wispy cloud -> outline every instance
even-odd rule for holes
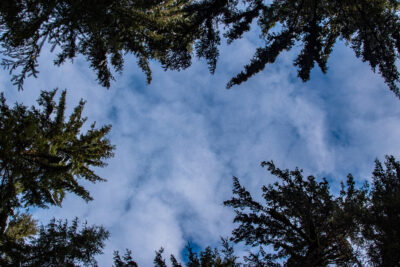
[[[8,83],[9,77],[4,71],[0,76],[0,82],[10,102],[20,101],[27,105],[33,104],[41,89],[68,88],[68,108],[72,109],[81,98],[87,100],[85,114],[90,121],[97,121],[98,125],[112,124],[111,142],[117,146],[115,158],[109,161],[109,166],[98,171],[109,182],[88,186],[95,200],[88,204],[72,196],[67,197],[63,207],[35,211],[35,216],[45,222],[51,217],[62,218],[80,217],[90,223],[102,224],[112,232],[103,256],[99,257],[100,266],[110,266],[114,249],[131,249],[141,266],[150,266],[156,249],[163,245],[167,252],[179,255],[188,240],[194,240],[201,246],[217,243],[220,235],[227,236],[233,227],[231,210],[222,206],[222,202],[231,196],[232,175],[238,176],[246,187],[256,195],[260,195],[260,187],[273,178],[259,167],[260,161],[273,159],[278,166],[286,168],[302,167],[307,174],[326,175],[336,181],[344,179],[348,172],[361,179],[370,177],[374,159],[385,154],[398,154],[400,144],[397,140],[400,132],[400,103],[384,85],[382,79],[354,57],[353,52],[340,43],[331,58],[327,75],[323,76],[318,70],[312,71],[311,82],[304,84],[296,78],[296,69],[292,66],[293,52],[280,56],[278,62],[240,86],[225,91],[225,84],[251,57],[255,46],[248,38],[223,49],[216,74],[211,76],[202,62],[196,62],[190,69],[180,72],[165,72],[154,63],[154,79],[151,85],[144,85],[145,77],[136,66],[135,59],[129,56],[123,73],[109,90],[99,87],[94,75],[82,58],[58,68],[52,67],[51,54],[45,53],[41,60],[41,72],[38,79],[29,79],[22,93]]]

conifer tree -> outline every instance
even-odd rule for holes
[[[114,258],[113,256],[114,262],[114,266],[112,267],[138,267],[137,263],[133,260],[131,251],[127,249],[126,252],[122,258],[121,257],[119,254],[118,250],[114,252]]]
[[[385,169],[377,159],[373,176],[372,188],[369,193],[369,202],[362,216],[362,222],[363,228],[362,235],[365,241],[370,261],[373,266],[400,266],[400,163],[392,156],[386,156]]]
[[[118,72],[122,70],[124,63],[124,53],[131,53],[136,56],[138,65],[146,75],[149,83],[151,79],[150,60],[157,60],[167,69],[180,69],[190,66],[192,45],[195,35],[188,34],[185,26],[189,20],[183,14],[183,6],[191,2],[191,0],[120,0],[82,1],[78,0],[68,1],[63,0],[57,1],[37,0],[33,1],[23,0],[2,0],[0,4],[0,45],[2,46],[3,66],[15,74],[11,80],[22,90],[24,78],[31,75],[36,76],[38,72],[38,58],[44,45],[48,43],[53,51],[58,51],[54,62],[57,66],[68,60],[72,60],[79,54],[83,55],[89,62],[92,69],[96,72],[99,83],[108,88],[113,77],[111,67]]]
[[[342,207],[341,203],[346,203],[350,207],[350,202],[354,202],[351,191],[358,191],[354,194],[362,194],[362,191],[354,188],[354,184],[351,176],[349,176],[346,196],[336,198],[330,193],[329,184],[325,179],[318,183],[312,175],[304,179],[302,171],[297,168],[293,171],[277,169],[273,162],[263,162],[261,166],[267,166],[269,171],[278,178],[277,182],[263,187],[263,197],[266,201],[264,206],[253,199],[248,191],[240,184],[238,179],[234,177],[234,196],[231,200],[225,201],[225,205],[233,207],[236,213],[235,222],[240,225],[233,230],[231,239],[235,242],[244,242],[248,245],[261,248],[259,254],[251,253],[246,260],[256,266],[280,266],[281,262],[288,266],[327,266],[331,264],[341,265],[358,263],[357,256],[349,240],[359,228],[357,224]]]
[[[385,0],[328,1],[304,0],[299,1],[225,0],[168,0],[134,1],[127,0],[111,1],[49,1],[5,0],[0,2],[0,42],[3,57],[2,66],[15,73],[12,79],[20,90],[27,75],[37,76],[38,58],[46,42],[58,53],[54,62],[58,65],[81,54],[88,60],[92,69],[96,71],[100,84],[109,88],[113,75],[110,66],[117,72],[122,70],[124,63],[124,53],[132,53],[137,57],[139,66],[146,73],[148,82],[152,79],[148,60],[158,60],[165,69],[181,69],[189,67],[194,49],[196,56],[206,58],[211,73],[215,71],[219,51],[218,47],[221,41],[220,26],[227,28],[224,35],[229,43],[241,38],[255,24],[261,32],[260,38],[266,44],[258,48],[253,58],[243,71],[231,79],[227,87],[240,84],[264,69],[266,65],[275,62],[280,53],[298,45],[303,47],[293,64],[298,67],[298,76],[304,81],[309,80],[311,71],[317,64],[324,74],[327,70],[327,62],[337,40],[344,40],[354,51],[356,55],[380,73],[391,90],[400,98],[398,83],[400,75],[396,65],[400,49],[400,34],[399,1]]]
[[[94,257],[99,254],[101,254],[104,247],[104,241],[108,238],[109,234],[103,227],[95,226],[88,226],[84,223],[82,227],[79,227],[78,219],[73,220],[72,225],[68,225],[67,221],[62,222],[52,219],[49,224],[45,226],[41,226],[37,235],[31,237],[29,241],[23,240],[16,242],[10,240],[2,241],[0,249],[0,262],[1,266],[19,266],[24,267],[47,266],[97,266],[97,262]]]
[[[196,253],[190,245],[186,246],[187,260],[184,266],[191,267],[235,267],[242,266],[236,262],[237,258],[234,254],[233,247],[229,244],[228,240],[221,238],[222,246],[221,251],[216,248],[213,249],[209,246],[199,252]],[[161,248],[160,250],[156,251],[156,255],[154,259],[154,267],[167,267],[166,262],[162,255],[165,249]],[[177,261],[174,255],[170,255],[170,259],[173,267],[182,267],[183,265]]]
[[[92,168],[105,166],[104,160],[112,156],[114,148],[106,137],[110,129],[110,125],[96,128],[94,122],[87,131],[83,131],[82,127],[86,120],[82,115],[84,100],[79,103],[67,120],[65,118],[66,91],[62,92],[60,99],[57,104],[54,100],[57,89],[49,92],[43,91],[38,101],[40,108],[33,107],[29,109],[25,106],[17,104],[11,109],[6,103],[3,94],[0,95],[0,240],[12,238],[17,240],[35,233],[37,229],[34,221],[25,211],[30,207],[37,207],[44,208],[54,205],[60,206],[67,192],[71,192],[87,201],[92,199],[89,192],[80,184],[79,180],[83,179],[93,183],[105,180],[96,174]]]
[[[400,93],[398,85],[400,76],[396,64],[400,49],[400,30],[399,1],[385,0],[340,0],[336,1],[324,0],[275,0],[271,1],[253,0],[240,1],[234,0],[197,0],[186,9],[189,14],[193,14],[191,27],[203,30],[207,34],[199,35],[204,37],[202,43],[219,44],[219,24],[227,28],[224,34],[229,43],[241,38],[245,32],[249,31],[253,26],[258,27],[261,33],[260,37],[265,44],[258,48],[251,62],[245,66],[244,70],[230,80],[227,87],[240,84],[264,69],[267,64],[274,63],[279,55],[284,51],[292,49],[295,45],[302,48],[294,63],[298,68],[298,76],[304,81],[309,80],[311,70],[317,64],[324,74],[327,70],[327,61],[338,38],[344,40],[354,51],[356,56],[369,63],[373,71],[377,69],[384,79],[389,88],[400,98]],[[218,55],[216,51],[213,55],[215,60]]]

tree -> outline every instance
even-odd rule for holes
[[[396,161],[393,156],[386,156],[385,169],[377,159],[373,176],[373,180],[372,187],[369,193],[369,204],[363,214],[362,219],[363,230],[362,233],[367,245],[368,255],[373,266],[400,266],[400,176],[400,162]]]
[[[222,244],[222,248],[220,251],[216,248],[207,247],[203,250],[197,253],[193,251],[193,249],[190,244],[186,247],[186,251],[188,259],[188,261],[184,264],[188,267],[235,267],[242,266],[235,261],[239,258],[234,255],[234,251],[227,240],[222,238],[221,240]],[[167,267],[166,263],[162,256],[164,250],[162,247],[160,250],[156,251],[156,255],[154,261],[154,267]],[[182,267],[181,263],[177,261],[174,255],[171,255],[170,259],[173,267]]]
[[[233,207],[236,213],[235,222],[240,225],[233,230],[231,239],[235,242],[245,241],[246,245],[262,247],[259,254],[251,253],[247,260],[258,266],[279,266],[282,260],[286,266],[326,266],[330,264],[336,264],[340,265],[354,263],[358,263],[355,252],[349,240],[357,230],[358,226],[356,222],[342,205],[344,202],[348,207],[352,203],[356,203],[353,199],[353,194],[362,195],[362,191],[354,188],[354,181],[350,175],[348,179],[348,186],[346,194],[336,198],[331,194],[327,180],[323,179],[320,183],[313,176],[309,176],[304,180],[302,171],[297,168],[293,171],[278,169],[272,161],[262,163],[279,181],[262,188],[265,205],[256,202],[245,188],[241,186],[238,179],[234,177],[234,197],[223,204]]]
[[[118,251],[115,251],[114,254],[114,267],[138,267],[137,263],[133,260],[131,251],[127,249],[125,254],[122,259]]]
[[[68,59],[72,60],[79,54],[83,55],[89,62],[92,69],[96,71],[99,83],[103,86],[110,87],[110,82],[113,78],[110,65],[118,72],[122,70],[124,61],[123,54],[132,53],[137,57],[139,66],[146,74],[149,83],[151,79],[151,71],[149,65],[149,60],[159,60],[165,69],[177,69],[189,67],[191,59],[191,49],[194,36],[187,33],[184,27],[189,20],[183,15],[183,6],[192,0],[144,0],[138,1],[124,0],[78,1],[16,0],[5,0],[0,2],[0,41],[2,48],[3,60],[2,65],[12,72],[19,71],[12,79],[20,90],[27,75],[37,76],[38,58],[45,43],[49,43],[52,51],[56,49],[58,53],[54,63],[59,66]]]
[[[12,235],[19,239],[23,236],[29,236],[35,232],[34,222],[29,215],[19,212],[33,206],[44,208],[53,205],[60,206],[67,192],[71,192],[87,201],[92,199],[89,192],[79,183],[79,179],[83,179],[93,183],[105,180],[93,172],[92,167],[102,167],[106,165],[104,160],[112,156],[114,148],[106,137],[110,130],[110,126],[96,128],[94,122],[86,132],[81,128],[87,119],[81,116],[85,104],[82,100],[66,121],[65,114],[66,91],[62,92],[59,102],[55,103],[54,99],[57,89],[49,92],[42,92],[38,102],[41,109],[33,107],[29,109],[25,106],[17,104],[12,108],[7,107],[3,93],[0,97],[0,241],[7,235]]]
[[[400,98],[398,84],[400,75],[396,65],[400,49],[400,34],[399,1],[389,0],[351,0],[329,1],[303,0],[299,1],[225,0],[154,0],[142,1],[120,0],[85,1],[3,0],[0,4],[0,43],[2,47],[3,60],[2,65],[12,73],[18,71],[12,79],[20,90],[27,75],[37,76],[37,60],[44,44],[48,42],[53,50],[59,51],[54,62],[58,66],[68,59],[72,60],[79,54],[85,56],[96,73],[101,85],[109,87],[113,76],[110,65],[118,72],[122,70],[124,61],[123,53],[133,53],[138,59],[138,64],[146,74],[149,83],[151,79],[149,60],[159,61],[164,68],[178,70],[190,67],[193,49],[197,57],[205,58],[212,74],[214,72],[219,54],[218,47],[221,41],[220,26],[227,28],[224,35],[229,43],[241,38],[245,32],[250,30],[256,20],[265,46],[258,48],[251,62],[235,77],[227,84],[228,88],[240,84],[264,69],[267,64],[274,63],[281,51],[292,49],[295,44],[303,48],[293,63],[298,67],[298,76],[304,81],[309,80],[311,71],[316,63],[325,74],[327,70],[327,61],[338,38],[345,41],[362,60],[368,62],[373,70],[378,70],[391,90]]]
[[[104,247],[104,241],[108,238],[109,234],[103,227],[95,226],[88,226],[85,224],[80,228],[76,218],[69,227],[67,221],[64,222],[53,219],[47,226],[42,226],[37,236],[32,237],[28,243],[22,240],[16,243],[9,240],[3,241],[0,245],[1,252],[0,259],[1,266],[22,266],[26,267],[31,266],[82,266],[98,266],[94,256],[101,254]]]
[[[378,69],[386,83],[396,96],[400,98],[400,92],[397,84],[400,76],[395,62],[399,58],[400,44],[400,33],[399,1],[385,0],[350,0],[329,1],[303,0],[299,1],[287,0],[276,0],[272,1],[252,0],[241,1],[233,0],[204,0],[195,2],[186,10],[193,15],[192,26],[198,26],[207,32],[206,38],[212,43],[219,38],[218,25],[221,24],[228,28],[224,35],[229,43],[242,37],[244,33],[250,30],[253,25],[257,25],[261,32],[260,38],[265,42],[265,46],[258,48],[251,62],[235,77],[230,80],[227,87],[240,84],[264,69],[267,64],[273,63],[282,51],[289,50],[295,45],[303,47],[293,64],[298,67],[298,76],[304,81],[309,80],[311,71],[316,63],[325,74],[327,70],[327,61],[338,38],[346,41],[355,52],[356,56],[369,63],[373,70]],[[218,52],[213,55],[218,57]],[[256,20],[257,24],[252,23]]]

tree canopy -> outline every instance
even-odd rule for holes
[[[211,73],[215,72],[222,35],[230,43],[240,38],[253,27],[259,27],[264,45],[258,48],[253,58],[240,73],[228,82],[227,88],[241,84],[276,60],[282,52],[301,47],[294,62],[300,79],[307,81],[314,66],[318,65],[324,74],[327,70],[327,62],[337,40],[344,40],[354,51],[356,55],[380,73],[391,91],[400,98],[399,82],[400,76],[396,64],[400,54],[400,33],[399,0],[345,0],[333,1],[299,0],[266,1],[260,0],[153,0],[87,1],[5,0],[0,2],[0,45],[3,58],[1,65],[13,74],[12,81],[22,90],[25,77],[38,75],[38,59],[45,44],[56,53],[54,65],[60,65],[81,55],[86,58],[102,86],[109,87],[114,78],[113,73],[123,71],[125,53],[131,53],[136,56],[138,64],[151,82],[150,60],[156,60],[166,69],[180,70],[191,66],[193,54],[206,60]],[[93,199],[88,191],[80,182],[80,178],[93,183],[106,180],[97,175],[93,168],[106,166],[105,159],[112,157],[114,148],[106,137],[111,126],[96,127],[94,122],[86,132],[82,128],[87,118],[82,117],[84,101],[80,102],[69,117],[65,120],[66,91],[62,92],[59,102],[54,101],[57,90],[42,93],[38,100],[39,108],[16,104],[12,109],[7,105],[3,94],[0,95],[0,264],[6,266],[52,266],[56,265],[79,266],[96,266],[95,255],[100,253],[109,234],[103,227],[83,225],[80,229],[77,218],[69,227],[67,222],[53,220],[46,226],[38,227],[37,222],[29,213],[29,207],[46,208],[53,205],[60,206],[69,191],[87,201]],[[313,176],[304,177],[301,170],[280,170],[272,161],[262,163],[279,181],[263,187],[264,204],[255,201],[247,190],[234,178],[234,197],[224,203],[236,211],[235,222],[240,225],[232,232],[232,242],[242,242],[251,247],[259,247],[259,253],[251,253],[243,259],[251,266],[317,266],[361,264],[359,247],[365,250],[369,263],[375,266],[398,266],[400,261],[400,164],[393,156],[387,156],[384,166],[377,160],[371,186],[356,188],[354,178],[350,174],[339,195],[332,194],[327,179],[318,180]],[[222,251],[208,247],[197,253],[188,246],[188,267],[212,266],[225,267],[241,266],[227,241],[223,240]],[[115,251],[114,262],[115,267],[138,266],[128,249],[122,257]],[[160,248],[153,262],[156,267],[167,267]],[[170,261],[174,267],[184,266],[171,254]]]
[[[389,88],[400,98],[400,93],[398,85],[400,75],[396,65],[400,49],[400,38],[399,1],[389,0],[351,0],[329,1],[303,0],[299,1],[225,0],[168,0],[134,1],[127,0],[113,1],[85,1],[5,0],[0,3],[0,42],[3,58],[2,65],[14,73],[12,80],[21,89],[26,75],[37,75],[37,60],[46,41],[57,54],[54,64],[59,65],[68,59],[73,59],[79,54],[84,55],[96,73],[101,85],[109,87],[113,76],[110,66],[116,71],[122,71],[125,53],[132,53],[137,57],[139,65],[146,74],[149,83],[151,79],[149,60],[158,60],[165,69],[182,69],[190,66],[193,52],[199,57],[207,60],[211,72],[214,72],[219,54],[218,47],[221,41],[221,26],[226,28],[223,35],[229,43],[240,38],[253,27],[259,27],[261,40],[266,44],[258,48],[251,62],[245,66],[243,71],[229,81],[227,87],[240,84],[264,69],[266,65],[275,62],[280,53],[301,46],[301,50],[293,64],[298,67],[298,76],[304,81],[309,80],[311,71],[317,64],[324,74],[327,70],[327,61],[338,39],[343,40],[353,49],[356,55],[381,74]]]
[[[209,40],[215,40],[219,34],[218,29],[218,23],[228,28],[224,34],[229,43],[240,38],[253,27],[258,27],[261,33],[260,37],[266,44],[258,49],[250,63],[244,67],[244,70],[230,80],[227,87],[240,84],[264,69],[267,64],[274,63],[277,58],[283,51],[292,49],[295,45],[303,47],[293,64],[298,67],[298,76],[304,81],[309,80],[311,71],[316,63],[325,74],[327,70],[327,61],[338,38],[344,40],[355,52],[356,56],[369,63],[373,70],[378,70],[391,90],[400,98],[400,93],[397,85],[400,76],[395,62],[399,58],[400,44],[400,38],[399,1],[385,0],[360,0],[352,1],[346,0],[334,1],[322,0],[324,1],[307,0],[295,1],[291,0],[277,1],[248,0],[244,1],[228,0],[202,0],[192,4],[188,10],[194,13],[194,21],[202,27],[215,28],[209,31]]]
[[[21,0],[5,0],[0,2],[0,43],[2,47],[3,60],[2,65],[12,72],[16,72],[12,79],[19,89],[22,89],[24,79],[29,75],[37,76],[38,58],[44,45],[48,42],[57,55],[54,64],[59,65],[69,59],[72,60],[79,54],[83,55],[89,62],[92,69],[96,72],[99,83],[108,88],[113,77],[110,65],[117,71],[122,71],[125,53],[132,53],[137,57],[139,66],[146,73],[148,82],[152,79],[149,64],[150,59],[158,60],[166,69],[180,69],[190,65],[191,58],[190,54],[194,36],[187,34],[182,27],[188,22],[182,14],[182,6],[192,1],[188,0],[151,0],[135,1],[127,0],[77,1],[57,1],[37,0],[33,1]]]

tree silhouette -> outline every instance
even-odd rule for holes
[[[225,0],[155,0],[141,1],[119,0],[85,1],[3,0],[0,4],[0,41],[3,57],[2,66],[15,73],[12,79],[20,90],[27,75],[37,76],[38,58],[45,43],[49,43],[52,50],[57,51],[57,56],[54,62],[57,66],[81,53],[88,60],[102,86],[109,87],[113,76],[111,68],[118,72],[122,70],[124,63],[124,53],[131,53],[137,57],[140,68],[146,73],[148,82],[152,79],[149,60],[158,60],[165,69],[183,69],[190,66],[193,52],[200,58],[205,58],[213,74],[219,54],[218,47],[221,41],[220,26],[227,28],[224,35],[229,43],[240,38],[256,24],[261,33],[260,37],[265,45],[258,48],[251,62],[227,84],[228,88],[240,84],[264,69],[266,65],[275,62],[281,52],[292,49],[294,45],[303,47],[293,64],[298,67],[298,76],[304,81],[309,80],[311,71],[317,63],[324,74],[327,70],[327,62],[335,44],[338,39],[344,40],[355,52],[356,56],[369,63],[373,71],[378,70],[391,90],[400,98],[398,84],[400,75],[396,65],[400,49],[400,37],[399,2],[390,0],[347,0],[329,1],[303,0],[299,1]]]
[[[222,247],[220,251],[216,248],[213,249],[209,246],[199,252],[195,252],[189,243],[186,247],[186,251],[188,259],[184,266],[191,267],[235,267],[242,266],[236,262],[238,257],[234,255],[233,247],[229,244],[228,240],[221,238]],[[167,267],[165,260],[162,255],[165,249],[161,248],[157,252],[154,261],[154,267]],[[174,255],[170,255],[170,259],[173,267],[182,267],[183,265],[177,261]]]
[[[336,264],[340,265],[353,263],[357,263],[356,254],[349,239],[358,229],[356,222],[340,204],[345,203],[349,206],[350,202],[354,203],[351,191],[362,195],[362,191],[355,189],[352,177],[348,178],[346,195],[335,197],[331,194],[327,180],[323,179],[320,183],[313,176],[303,177],[302,171],[297,168],[293,171],[278,169],[272,161],[262,163],[279,181],[262,188],[265,205],[256,202],[245,188],[241,186],[238,179],[234,177],[234,197],[223,204],[233,207],[236,213],[235,222],[240,225],[233,230],[231,239],[236,242],[244,241],[246,245],[262,247],[259,254],[250,254],[247,260],[258,266],[278,266],[282,262],[288,266],[326,266],[330,264]]]
[[[178,69],[188,67],[192,58],[190,54],[194,36],[186,34],[186,30],[181,28],[189,21],[183,15],[182,7],[191,1],[175,0],[143,0],[137,1],[125,0],[77,1],[15,0],[5,0],[0,2],[0,43],[2,47],[3,60],[2,65],[12,73],[17,71],[12,80],[21,90],[25,78],[32,75],[37,77],[38,58],[44,45],[49,42],[52,51],[57,51],[57,56],[54,61],[55,65],[60,65],[68,59],[72,60],[79,54],[83,55],[89,62],[92,69],[96,72],[99,83],[103,86],[109,87],[113,76],[110,66],[117,72],[122,70],[124,62],[123,54],[132,52],[137,58],[139,66],[147,76],[148,83],[151,79],[151,71],[149,65],[149,60],[157,60],[167,69]]]
[[[400,184],[400,163],[392,156],[386,156],[385,169],[377,159],[373,176],[372,188],[369,193],[369,204],[362,215],[362,222],[363,228],[362,235],[366,242],[366,246],[371,263],[375,266],[399,266],[400,262]]]
[[[136,262],[134,261],[132,257],[132,253],[130,250],[126,250],[126,252],[122,258],[121,257],[119,254],[118,250],[114,252],[114,267],[136,267],[138,266]]]
[[[253,26],[258,27],[261,33],[260,37],[265,45],[258,48],[252,60],[237,76],[233,77],[227,85],[228,88],[240,84],[264,69],[266,65],[275,62],[279,54],[286,50],[292,49],[294,45],[303,47],[293,64],[298,67],[298,76],[304,81],[309,80],[311,71],[316,63],[325,74],[327,70],[327,61],[337,40],[342,38],[355,52],[356,56],[369,63],[373,70],[378,70],[391,90],[400,98],[400,93],[397,84],[399,80],[399,73],[395,62],[399,58],[400,44],[400,37],[399,2],[388,0],[346,0],[330,1],[302,0],[298,1],[286,0],[275,0],[271,1],[253,0],[240,1],[230,0],[204,0],[195,2],[186,10],[193,15],[192,23],[207,32],[205,39],[212,43],[219,38],[218,24],[227,28],[224,34],[229,43],[241,38],[245,32],[249,31]],[[218,53],[213,53],[216,58]]]

